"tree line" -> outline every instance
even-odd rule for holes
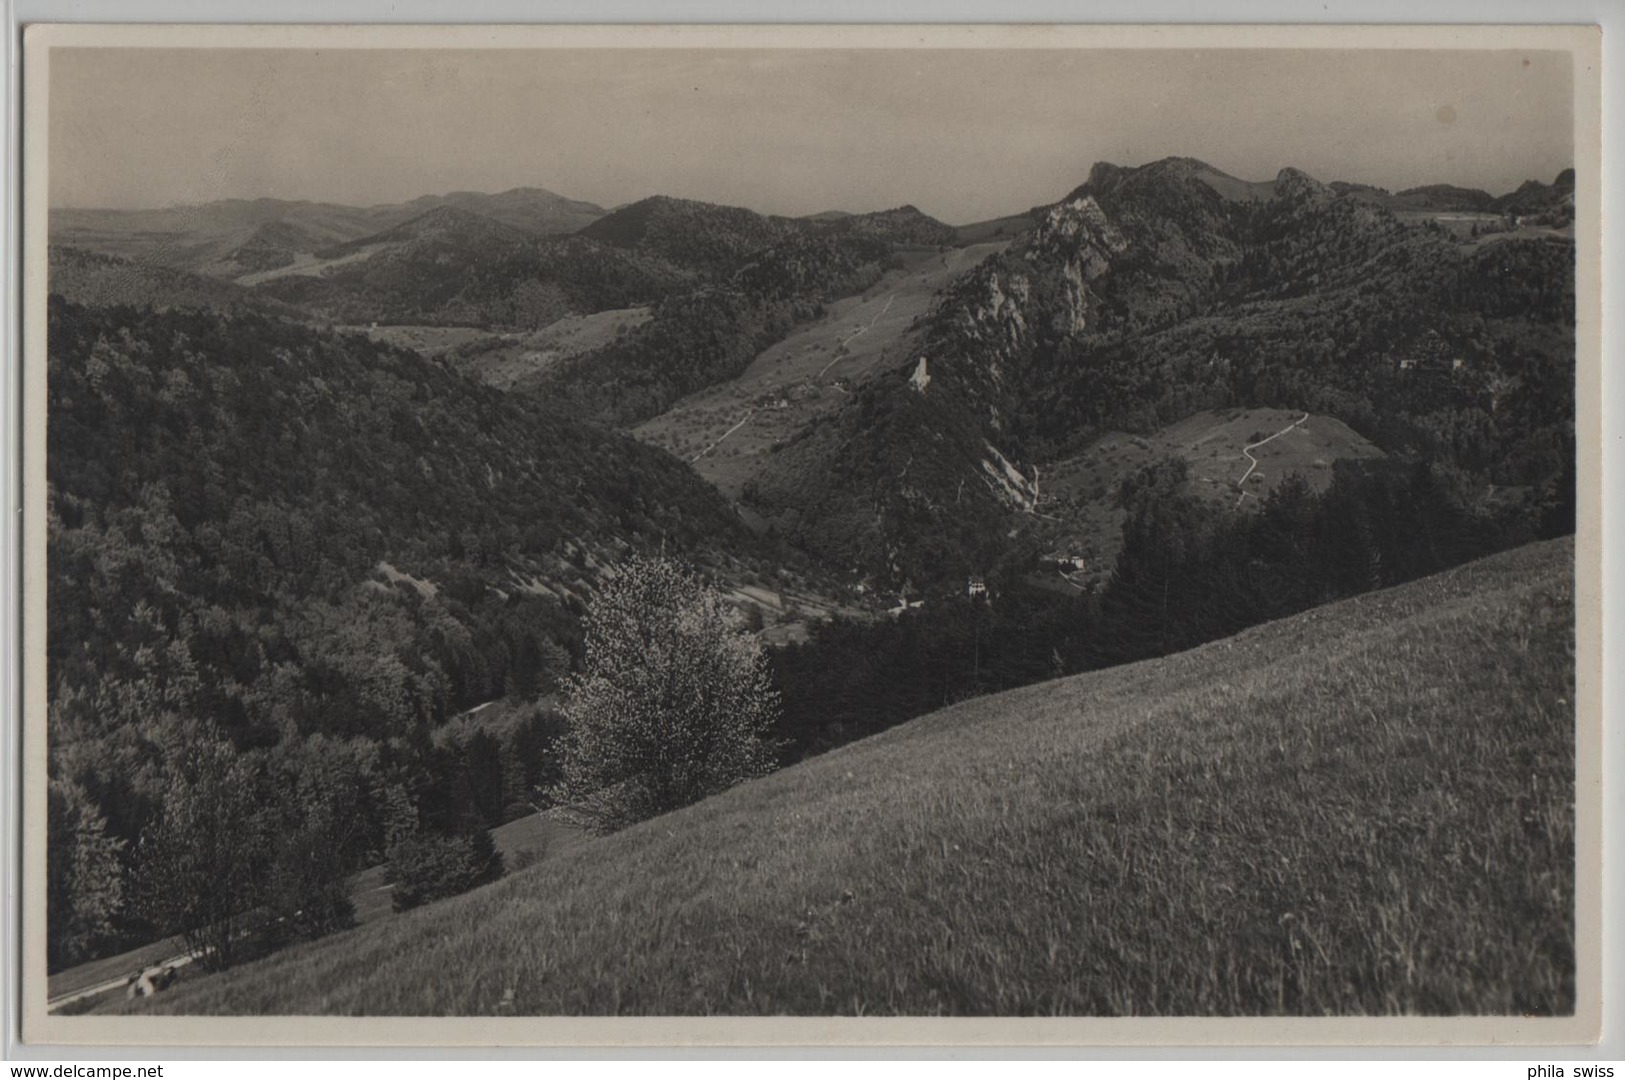
[[[436,745],[427,729],[395,742],[317,735],[264,748],[238,749],[208,720],[170,714],[130,739],[156,738],[152,753],[130,752],[88,765],[74,746],[63,753],[77,767],[63,767],[50,779],[48,839],[48,965],[54,970],[162,937],[176,936],[207,969],[217,969],[289,940],[321,936],[354,924],[351,876],[365,867],[382,864],[395,910],[404,910],[496,879],[505,869],[488,830],[528,808],[527,794],[557,775],[548,751],[557,735],[557,719],[536,709],[501,740],[479,731],[467,739]]]
[[[159,727],[158,788],[144,792],[150,804],[136,835],[122,835],[103,812],[110,795],[96,784],[131,779],[123,775],[51,778],[48,797],[48,961],[53,970],[135,943],[172,936],[207,970],[218,970],[294,939],[313,939],[355,924],[354,874],[380,862],[397,912],[495,881],[507,868],[489,829],[545,805],[593,832],[609,832],[687,805],[775,767],[778,702],[761,644],[718,591],[675,560],[634,556],[620,564],[593,600],[586,617],[582,669],[563,681],[561,710],[526,708],[496,736],[484,725],[419,726],[400,740],[310,738],[285,740],[269,748],[240,750],[209,723],[183,712]]]
[[[808,641],[774,653],[774,672],[785,705],[779,733],[791,758],[818,753],[968,697],[1182,650],[1325,603],[1408,581],[1521,543],[1572,532],[1574,525],[1573,467],[1527,499],[1489,508],[1477,502],[1450,470],[1419,461],[1339,461],[1329,488],[1318,494],[1296,475],[1279,484],[1254,511],[1216,514],[1211,503],[1185,490],[1185,461],[1172,458],[1146,468],[1123,487],[1123,542],[1109,581],[1098,591],[1070,598],[1032,585],[1036,561],[1012,557],[988,576],[989,598],[968,596],[963,586],[929,593],[923,606],[880,621],[836,620],[816,627]]]

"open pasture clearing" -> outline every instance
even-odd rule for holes
[[[1401,210],[1394,213],[1398,219],[1409,224],[1434,223],[1450,232],[1457,239],[1474,247],[1510,239],[1558,238],[1573,241],[1575,234],[1573,223],[1558,227],[1528,222],[1508,225],[1509,215],[1502,213],[1485,213],[1469,211],[1447,211]]]
[[[430,358],[441,356],[469,343],[502,336],[475,327],[414,325],[377,325],[373,326],[343,326],[338,328],[343,332],[363,334],[374,341],[413,351]]]
[[[854,388],[881,371],[908,361],[900,349],[915,321],[928,312],[939,288],[1007,245],[1006,240],[944,251],[917,251],[904,254],[905,268],[891,272],[863,293],[828,303],[826,316],[797,330],[759,354],[740,376],[685,398],[665,413],[637,427],[634,434],[693,463],[697,472],[734,500],[776,443],[782,443],[813,419],[840,406]]]
[[[546,370],[567,359],[609,344],[618,336],[642,324],[652,316],[648,306],[566,316],[540,329],[528,331],[497,331],[465,326],[391,325],[340,327],[347,332],[365,333],[370,339],[414,351],[428,358],[445,358],[468,376],[501,389],[511,389],[519,380]]]
[[[487,336],[483,343],[456,350],[451,361],[466,374],[497,388],[507,390],[529,377],[542,373],[571,358],[608,345],[617,337],[641,325],[652,317],[652,310],[645,306],[602,311],[584,315],[568,315],[538,330]]]
[[[381,251],[387,250],[389,246],[380,244],[364,246],[337,257],[327,257],[314,253],[298,253],[292,262],[276,268],[239,275],[234,280],[242,286],[253,286],[281,278],[293,276],[321,277],[329,270],[365,261]]]
[[[1173,456],[1185,460],[1189,470],[1185,490],[1224,508],[1236,508],[1241,490],[1248,494],[1242,505],[1253,510],[1288,476],[1301,476],[1314,491],[1322,491],[1331,483],[1333,462],[1346,459],[1368,459],[1382,456],[1379,450],[1336,418],[1312,414],[1302,423],[1300,410],[1252,408],[1200,412],[1145,437],[1118,432],[1103,435],[1081,453],[1040,468],[1040,511],[1047,516],[1036,523],[1051,551],[1085,558],[1084,579],[1097,583],[1108,577],[1119,548],[1126,510],[1117,504],[1120,485],[1141,469]],[[1251,452],[1259,466],[1251,471],[1243,447],[1281,433]]]

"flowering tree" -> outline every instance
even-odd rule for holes
[[[562,780],[555,794],[579,821],[596,831],[607,832],[689,804],[770,770],[774,762],[766,737],[778,714],[779,700],[770,683],[765,655],[718,593],[676,563],[663,558],[632,557],[596,594],[586,619],[584,670],[565,681]]]
[[[159,817],[142,836],[138,853],[137,903],[142,914],[161,932],[180,935],[188,952],[209,971],[229,967],[245,938],[259,918],[254,909],[265,896],[268,815],[261,804],[259,777],[254,760],[237,754],[226,741],[206,736],[194,742],[172,748],[168,783]]]

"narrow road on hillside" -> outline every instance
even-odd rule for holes
[[[867,332],[875,326],[879,319],[888,312],[895,298],[895,292],[887,296],[886,303],[880,312],[875,315],[868,324],[855,331],[839,341],[837,345],[837,351],[846,347],[848,343]],[[821,379],[826,372],[836,363],[845,357],[837,354],[819,373],[814,379]]]
[[[1250,462],[1248,469],[1237,482],[1237,486],[1240,492],[1236,506],[1240,506],[1248,494],[1244,486],[1248,479],[1258,467],[1258,461],[1252,454],[1253,450],[1257,449],[1296,428],[1308,420],[1311,415],[1306,412],[1299,420],[1263,439],[1245,446],[1242,451],[1243,456]]]
[[[156,968],[160,969],[173,970],[191,963],[193,958],[189,955],[182,954],[157,962],[143,965],[121,976],[48,999],[47,1004],[47,1012],[53,1012],[64,1006],[83,999],[96,997],[125,987],[139,974]]]
[[[105,957],[49,976],[47,1008],[51,1012],[76,1002],[119,991],[140,973],[158,967],[174,969],[188,966],[192,961],[175,938],[164,938],[111,957]],[[543,852],[543,858],[566,851],[588,840],[586,834],[549,819],[545,814],[530,814],[491,829],[491,837],[498,851],[511,860],[526,851]],[[363,926],[395,915],[388,893],[393,886],[383,882],[385,867],[379,864],[353,875],[348,882],[349,895],[355,905],[356,925]]]
[[[731,427],[712,443],[703,449],[690,460],[690,464],[696,463],[702,458],[716,449],[724,441],[747,423],[756,410],[752,408],[740,421]],[[838,342],[837,350],[844,349],[848,343],[872,329],[876,324],[889,310],[895,298],[895,294],[889,294],[883,308],[871,320],[868,324],[856,330]],[[815,377],[815,381],[820,378],[836,363],[845,357],[837,354]]]
[[[753,406],[741,420],[730,428],[711,444],[702,450],[691,459],[690,463],[693,464],[715,449],[727,438],[742,427],[752,416],[756,410]]]

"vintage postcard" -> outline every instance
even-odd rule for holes
[[[1600,1037],[1599,34],[1589,27],[33,27],[25,34],[25,1038],[36,1043],[149,1045],[1580,1044]]]

